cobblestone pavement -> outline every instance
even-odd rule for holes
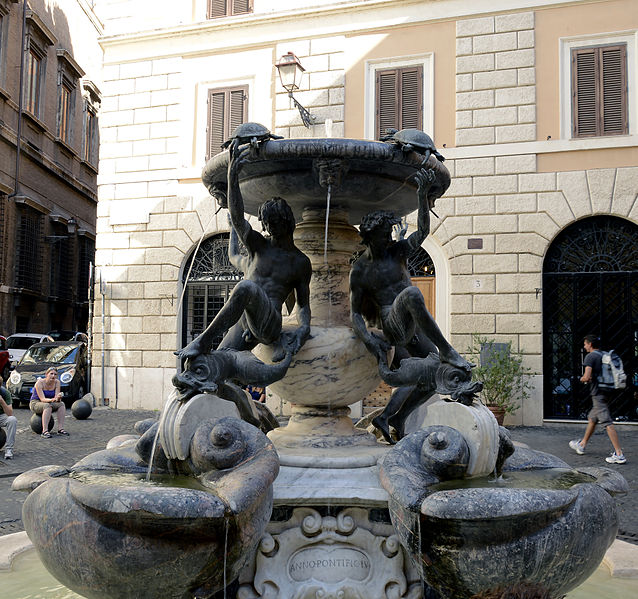
[[[114,436],[125,433],[133,433],[133,423],[146,418],[159,416],[157,411],[134,410],[121,410],[99,407],[94,409],[90,417],[85,420],[76,420],[68,409],[64,427],[70,434],[69,438],[53,434],[51,439],[44,439],[32,432],[29,423],[31,412],[26,408],[13,409],[18,421],[14,458],[7,461],[3,461],[4,451],[0,451],[0,536],[24,530],[21,518],[21,508],[26,495],[11,490],[11,483],[16,476],[34,467],[50,464],[62,465],[69,467],[88,454],[104,448],[107,442]],[[57,430],[57,419],[53,431]]]
[[[158,412],[141,410],[117,410],[109,408],[96,408],[89,419],[81,421],[69,416],[65,425],[71,437],[53,436],[48,441],[33,433],[29,426],[30,413],[27,408],[13,410],[18,419],[18,428],[14,460],[2,461],[3,452],[0,452],[0,536],[22,530],[21,507],[26,495],[11,491],[11,484],[15,476],[34,467],[49,464],[70,466],[89,453],[103,449],[110,438],[119,434],[133,432],[132,427],[137,420],[158,416]],[[604,430],[598,430],[588,445],[586,455],[577,456],[568,446],[569,440],[579,438],[584,431],[585,424],[574,425],[548,425],[541,427],[515,427],[510,429],[513,440],[525,443],[532,448],[556,455],[575,467],[582,466],[608,466],[621,472],[628,482],[631,490],[626,496],[617,498],[620,520],[619,538],[638,545],[638,426],[618,426],[617,430],[628,462],[623,465],[608,465],[604,458],[611,453],[612,447]]]
[[[517,427],[509,429],[513,440],[525,443],[534,449],[552,454],[564,460],[574,467],[597,466],[609,467],[621,473],[629,483],[630,491],[625,495],[616,497],[619,516],[619,531],[618,538],[638,545],[638,425],[615,426],[627,461],[624,465],[611,465],[605,462],[605,458],[612,454],[613,448],[605,431],[599,427],[588,443],[585,455],[578,455],[567,446],[571,439],[580,439],[585,430],[585,423],[564,425],[552,424],[541,427]]]

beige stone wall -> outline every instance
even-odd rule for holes
[[[291,51],[299,58],[305,70],[300,90],[294,93],[296,100],[310,112],[315,119],[315,124],[309,128],[303,125],[299,112],[279,82],[275,80],[275,113],[276,133],[286,138],[331,136],[332,137],[344,137],[344,111],[345,83],[344,52],[345,36],[332,36],[315,39],[298,40],[280,43],[275,48],[276,56],[279,57]]]
[[[532,141],[536,139],[535,86],[534,12],[521,13],[460,20],[457,23],[456,52],[456,146]]]
[[[535,373],[535,394],[510,422],[542,425],[542,262],[549,245],[562,229],[577,220],[594,214],[614,214],[638,222],[638,173],[635,136],[578,141],[559,136],[560,98],[556,66],[550,79],[539,79],[539,66],[560,60],[556,27],[549,15],[556,9],[566,23],[572,13],[579,34],[596,31],[591,18],[583,25],[580,2],[511,10],[508,5],[477,1],[460,10],[455,2],[428,3],[433,18],[408,11],[410,2],[383,3],[348,14],[345,5],[306,17],[301,11],[287,17],[233,19],[232,28],[212,23],[187,27],[181,36],[171,31],[129,40],[110,38],[105,46],[97,265],[106,280],[105,349],[106,395],[114,399],[116,367],[119,406],[160,407],[169,390],[176,362],[172,352],[178,345],[181,268],[201,236],[228,229],[224,212],[214,215],[215,206],[199,181],[202,159],[202,88],[242,80],[251,86],[249,116],[285,137],[365,135],[370,101],[369,66],[382,61],[432,57],[433,131],[453,178],[449,192],[437,203],[432,236],[425,244],[437,264],[437,292],[444,292],[450,301],[437,303],[437,317],[457,348],[464,350],[473,332],[512,343]],[[307,70],[296,98],[317,117],[317,124],[307,130],[278,80],[272,64],[287,51],[295,52]],[[101,297],[96,295],[94,392],[100,395]],[[588,11],[627,6],[627,0],[583,4]],[[468,249],[468,239],[482,239],[482,249]],[[239,32],[252,43],[238,45]]]

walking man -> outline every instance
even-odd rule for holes
[[[13,458],[13,450],[15,441],[15,437],[17,425],[17,419],[13,414],[11,394],[6,388],[2,386],[4,381],[0,376],[0,427],[5,428],[6,432],[6,438],[4,458],[8,460]]]
[[[587,355],[584,360],[585,371],[580,381],[589,385],[592,402],[592,408],[588,415],[588,424],[582,440],[571,440],[568,445],[579,455],[584,454],[586,445],[592,435],[598,422],[605,427],[610,440],[615,450],[610,457],[605,458],[607,462],[613,464],[625,464],[626,460],[619,442],[618,436],[613,424],[607,402],[607,398],[602,390],[598,386],[598,377],[601,373],[602,367],[602,354],[599,350],[600,346],[600,339],[594,335],[585,335],[584,340],[584,345]]]

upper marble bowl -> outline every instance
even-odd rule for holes
[[[413,175],[424,166],[434,171],[436,179],[430,191],[430,197],[439,198],[451,184],[448,169],[432,155],[424,165],[425,157],[414,151],[406,152],[394,145],[376,141],[335,138],[311,138],[262,141],[251,153],[239,174],[240,185],[247,213],[255,215],[263,202],[275,196],[283,197],[291,206],[297,221],[301,220],[302,212],[305,207],[325,208],[328,183],[331,187],[331,206],[346,209],[350,224],[358,224],[364,214],[377,209],[391,210],[401,217],[416,209],[416,186]],[[214,186],[226,184],[229,153],[225,151],[212,157],[203,169],[202,180],[211,193]]]

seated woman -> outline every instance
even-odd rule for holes
[[[33,413],[42,415],[42,438],[52,438],[48,428],[49,422],[53,411],[57,412],[58,418],[58,434],[67,436],[70,434],[63,429],[65,417],[65,405],[62,400],[63,394],[60,389],[60,383],[57,377],[57,370],[52,367],[46,370],[44,378],[39,378],[35,383],[30,400],[30,408]]]

